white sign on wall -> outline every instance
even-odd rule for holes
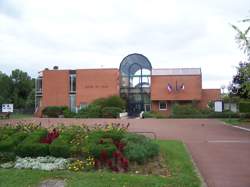
[[[215,112],[223,112],[223,102],[221,101],[216,101],[215,100],[214,105]]]
[[[2,112],[13,112],[13,104],[2,104]]]

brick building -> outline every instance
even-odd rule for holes
[[[144,56],[140,54],[131,54],[124,58],[121,63],[119,69],[88,69],[66,70],[60,70],[56,67],[52,70],[46,69],[40,72],[36,82],[36,115],[41,115],[41,110],[47,106],[68,106],[72,111],[76,111],[86,106],[97,98],[107,97],[113,95],[119,95],[126,100],[128,115],[137,115],[142,111],[159,111],[169,116],[173,103],[191,103],[195,101],[197,103],[197,107],[202,108],[207,107],[208,102],[220,99],[220,89],[202,89],[202,74],[200,68],[159,69],[153,69],[149,60]]]

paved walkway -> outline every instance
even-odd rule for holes
[[[116,120],[112,119],[88,119],[84,120],[76,119],[45,119],[33,118],[25,122],[29,123],[32,119],[34,123],[41,123],[45,126],[49,126],[56,123],[61,124],[61,123],[68,124],[87,124],[117,122],[125,124],[130,123],[129,131],[151,131],[156,133],[158,138],[163,139],[178,139],[183,141],[187,146],[205,181],[209,187],[250,187],[250,132],[228,126],[219,120],[211,119],[157,119],[159,120],[151,119]],[[17,123],[13,119],[7,122],[10,123]],[[1,120],[0,123],[5,123],[6,121]]]

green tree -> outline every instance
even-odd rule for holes
[[[31,78],[27,73],[17,69],[15,70],[13,70],[10,76],[11,81],[12,79],[13,91],[11,99],[15,106],[15,108],[25,108],[27,100],[31,94],[31,93],[34,88],[35,83],[34,79],[31,79]]]
[[[250,30],[250,19],[245,19],[241,21],[242,23],[246,24],[246,30],[245,28],[243,32],[238,26],[232,25],[233,29],[237,32],[236,37],[236,41],[238,44],[240,49],[245,53],[246,57],[246,61],[242,62],[239,63],[239,67],[237,67],[237,73],[233,78],[232,84],[228,88],[231,96],[238,96],[245,99],[250,99],[250,36],[249,38]]]
[[[10,97],[12,94],[13,88],[12,81],[9,76],[1,72],[0,73],[0,104],[7,103],[11,102],[11,97]]]

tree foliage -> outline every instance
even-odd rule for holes
[[[238,96],[241,98],[246,99],[250,99],[250,36],[249,38],[250,32],[250,19],[245,19],[240,22],[247,24],[246,30],[245,28],[243,32],[238,26],[232,25],[232,27],[237,33],[235,38],[237,43],[238,43],[240,49],[245,53],[246,57],[246,61],[241,62],[239,63],[239,67],[237,67],[237,73],[233,78],[232,83],[229,87],[230,95],[233,96]]]
[[[27,73],[17,69],[12,71],[11,75],[9,76],[1,72],[0,73],[0,104],[9,103],[13,103],[15,108],[19,109],[32,108],[34,107],[35,87],[35,79],[32,79]]]

